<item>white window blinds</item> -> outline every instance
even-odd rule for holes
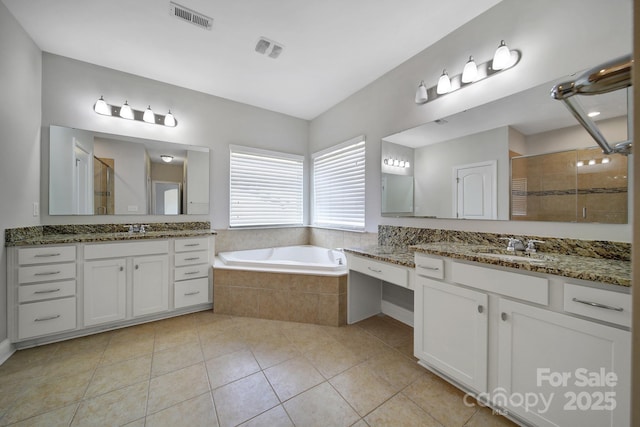
[[[360,136],[344,143],[314,154],[313,159],[313,224],[317,226],[335,228],[357,230],[364,230],[365,222],[365,140],[364,136]]]
[[[269,151],[237,146],[230,146],[230,227],[266,226],[275,225],[299,225],[303,223],[303,156]]]

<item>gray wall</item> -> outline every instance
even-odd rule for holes
[[[40,201],[40,162],[41,82],[41,52],[16,21],[4,5],[0,1],[0,93],[4,96],[0,105],[0,146],[3,154],[0,158],[0,219],[0,252],[0,341],[7,337],[6,313],[6,255],[4,229],[39,224],[40,218],[33,216],[33,203]]]
[[[215,229],[224,229],[228,228],[229,144],[245,145],[260,148],[306,155],[308,143],[308,121],[137,76],[43,52],[42,61],[42,130],[43,135],[42,172],[42,198],[46,199],[48,184],[48,126],[56,125],[149,139],[210,147],[211,181],[210,191],[211,209],[209,215],[195,215],[187,217],[161,217],[147,216],[145,221],[210,220]],[[102,94],[108,103],[120,106],[126,99],[134,109],[144,109],[149,103],[156,112],[163,114],[170,109],[178,121],[178,127],[170,128],[98,115],[93,110],[94,103]],[[41,220],[46,224],[118,222],[140,222],[139,216],[94,217],[80,216],[48,216],[44,199]]]
[[[599,63],[632,52],[632,2],[625,0],[600,1],[594,0],[505,0],[463,26],[313,120],[310,127],[310,153],[360,134],[366,135],[367,145],[366,231],[376,231],[378,224],[387,224],[467,230],[624,241],[630,241],[631,225],[605,225],[494,221],[408,219],[383,218],[380,214],[380,140],[384,137],[539,85],[549,81],[593,66]],[[445,67],[452,75],[454,70],[461,70],[471,53],[478,62],[488,61],[502,38],[509,46],[522,52],[522,59],[515,68],[421,106],[414,104],[415,91],[420,81],[433,85]]]

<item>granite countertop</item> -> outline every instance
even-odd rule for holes
[[[494,246],[468,244],[462,243],[429,243],[403,247],[395,247],[375,246],[363,248],[346,248],[345,251],[370,258],[414,268],[414,252],[418,252],[428,254],[530,271],[627,287],[631,287],[631,262],[627,261],[583,256],[540,252],[527,256],[527,260],[515,258],[501,258],[494,256],[500,254],[509,256],[524,257],[526,253],[519,251],[515,254]]]
[[[195,237],[213,235],[217,234],[214,230],[198,229],[196,230],[171,230],[149,231],[142,233],[114,232],[76,233],[44,234],[44,235],[28,237],[23,239],[12,241],[7,241],[5,246],[19,246],[78,243],[125,241],[151,239],[171,238],[182,237]]]

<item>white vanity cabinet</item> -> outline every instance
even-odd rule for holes
[[[211,269],[209,245],[209,238],[186,238],[184,239],[176,239],[174,243],[174,248],[175,252],[174,259],[175,266],[174,275],[174,304],[175,308],[180,308],[198,304],[205,303],[210,300],[209,274]]]
[[[517,421],[534,426],[629,426],[631,339],[628,328],[630,320],[630,296],[623,288],[538,273],[523,273],[511,268],[489,266],[415,253],[416,271],[414,353],[420,364],[432,370],[468,392],[475,394]]]
[[[83,302],[84,326],[91,326],[126,319],[126,258],[116,258],[114,259],[86,261],[84,265],[84,295]]]

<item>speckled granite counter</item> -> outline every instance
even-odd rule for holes
[[[457,259],[519,269],[534,272],[543,273],[578,279],[586,280],[627,287],[631,287],[631,262],[620,260],[561,254],[540,252],[531,256],[531,261],[500,258],[490,255],[497,254],[524,256],[523,251],[513,255],[500,247],[459,243],[426,243],[406,247],[376,246],[361,248],[345,248],[345,251],[373,259],[414,268],[414,252],[418,252]]]
[[[123,231],[125,224],[62,225],[58,226],[39,226],[10,229],[5,230],[5,246],[18,246],[41,245],[73,243],[123,241],[149,239],[154,239],[184,237],[196,237],[216,234],[215,230],[211,230],[209,222],[188,222],[186,223],[153,223],[149,225],[145,233],[131,233]]]

